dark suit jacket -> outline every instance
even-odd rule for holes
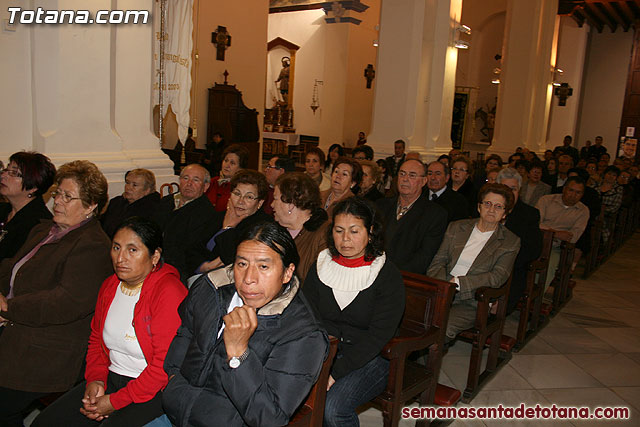
[[[13,257],[20,248],[25,242],[32,228],[39,224],[41,219],[51,219],[52,215],[44,203],[42,197],[38,196],[18,211],[11,221],[6,222],[6,219],[11,210],[11,205],[8,203],[0,203],[0,222],[5,222],[0,239],[0,261],[4,259]]]
[[[478,207],[478,190],[473,184],[471,180],[467,178],[463,185],[457,190],[457,193],[465,197],[466,201],[467,201],[468,215],[467,217],[477,218],[479,216]],[[451,180],[448,185],[451,186]]]
[[[500,223],[498,227],[475,259],[466,275],[459,278],[460,284],[460,289],[455,298],[458,301],[474,299],[476,289],[485,286],[497,288],[503,285],[511,273],[514,262],[520,247],[520,239]],[[452,282],[453,278],[449,273],[455,266],[478,220],[474,218],[451,223],[448,227],[442,244],[427,271],[427,275],[436,278]]]
[[[462,195],[452,190],[451,188],[447,187],[446,189],[434,202],[446,209],[448,213],[448,223],[459,220],[469,218],[469,211],[467,199]],[[429,194],[428,190],[425,194],[427,198]]]
[[[112,239],[119,224],[126,219],[136,216],[150,218],[156,211],[161,198],[159,192],[153,192],[149,194],[131,203],[130,203],[122,196],[115,197],[110,201],[106,211],[101,218],[101,223],[106,234]]]
[[[526,286],[526,279],[528,264],[540,256],[542,245],[542,233],[539,227],[540,219],[540,214],[537,208],[530,206],[519,200],[518,200],[510,214],[507,217],[505,227],[521,239],[521,247],[514,264],[513,275],[509,296],[508,311],[514,309]]]
[[[208,259],[209,252],[206,248],[206,243],[217,231],[216,226],[220,224],[215,219],[215,209],[206,196],[206,194],[188,203],[178,210],[174,210],[175,204],[173,195],[169,195],[162,198],[160,202],[158,211],[154,217],[163,230],[163,255],[166,262],[177,268],[180,273],[183,284],[193,274],[198,266]]]
[[[90,324],[101,284],[113,271],[110,255],[110,241],[95,218],[71,231],[59,240],[43,245],[34,256],[19,269],[14,282],[14,298],[8,300],[8,310],[0,314],[11,322],[4,330],[0,338],[0,386],[17,390],[48,393],[65,391],[72,387],[79,377],[90,333]],[[13,258],[5,259],[0,265],[0,293],[8,295],[13,266],[46,237],[53,224],[52,220],[45,220],[33,228],[25,243]]]
[[[446,228],[447,220],[447,214],[446,210],[422,196],[417,199],[411,209],[398,221],[396,215],[398,196],[380,199],[376,203],[382,217],[385,228],[385,247],[388,258],[400,269],[420,274],[425,274],[426,270],[439,247]]]
[[[406,158],[406,154],[403,154],[403,155],[400,161],[396,166],[395,160],[395,156],[390,156],[385,159],[385,161],[387,165],[387,170],[390,176],[395,177],[397,174],[401,165],[405,160]]]

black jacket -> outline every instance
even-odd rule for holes
[[[44,203],[42,197],[38,196],[17,212],[10,222],[6,222],[7,217],[11,210],[11,205],[8,203],[0,203],[0,223],[4,223],[4,227],[0,227],[0,261],[4,259],[13,257],[25,242],[32,228],[40,223],[40,219],[51,219],[52,215]]]
[[[136,216],[150,218],[156,211],[161,198],[159,192],[153,192],[149,194],[131,203],[130,203],[122,196],[118,196],[111,199],[105,212],[100,219],[104,232],[112,239],[118,226],[126,219]]]
[[[331,376],[336,380],[363,366],[380,354],[381,350],[394,335],[404,312],[405,298],[404,284],[400,273],[396,266],[387,259],[372,284],[364,290],[360,291],[354,300],[341,311],[333,295],[333,290],[318,277],[318,267],[315,263],[311,268],[304,284],[303,291],[318,318],[329,334],[339,339],[337,354],[332,366]]]
[[[461,187],[456,192],[466,198],[469,217],[474,218],[479,217],[478,206],[478,189],[474,185],[470,179],[467,179]]]
[[[380,199],[376,203],[382,218],[385,229],[385,251],[388,257],[399,269],[421,274],[425,274],[442,241],[447,225],[447,211],[435,203],[427,200],[424,196],[420,196],[409,211],[398,221],[396,216],[398,196]]]
[[[516,258],[513,269],[513,274],[509,297],[508,310],[510,312],[515,308],[526,287],[526,279],[528,264],[539,257],[542,247],[542,233],[539,227],[540,219],[540,214],[537,208],[528,205],[518,199],[513,209],[507,217],[505,227],[521,239],[521,243],[520,250]]]
[[[173,195],[169,195],[162,198],[157,211],[153,218],[163,228],[163,255],[166,262],[177,268],[184,283],[207,258],[209,254],[205,244],[217,232],[216,225],[220,223],[215,220],[215,209],[206,196],[204,195],[188,203],[178,210],[174,210],[175,204]]]
[[[277,426],[286,425],[317,379],[328,350],[328,338],[315,318],[306,300],[298,290],[297,278],[292,291],[270,302],[258,311],[258,326],[249,341],[249,356],[237,369],[230,369],[222,334],[217,337],[236,287],[229,280],[231,269],[219,269],[201,277],[193,284],[188,295],[179,308],[182,323],[166,355],[164,368],[171,379],[163,393],[163,407],[173,424],[179,426]]]
[[[447,218],[447,222],[450,223],[457,220],[466,219],[470,217],[467,199],[462,195],[448,187],[446,189],[438,198],[433,201],[447,210],[448,215]],[[430,196],[428,191],[425,194],[426,197]]]

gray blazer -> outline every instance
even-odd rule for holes
[[[534,188],[531,195],[528,200],[523,199],[526,194],[528,189],[528,182],[524,183],[521,188],[519,193],[522,201],[527,204],[534,207],[536,206],[537,202],[542,196],[546,195],[551,194],[551,186],[541,181],[539,181]]]
[[[455,300],[466,300],[474,298],[476,289],[485,286],[497,288],[503,285],[511,273],[514,262],[520,248],[520,239],[503,225],[499,224],[497,229],[489,239],[472,264],[466,276],[459,277],[460,288]],[[428,276],[451,282],[453,278],[449,273],[455,266],[469,238],[478,219],[465,219],[449,224],[442,243],[427,272]]]

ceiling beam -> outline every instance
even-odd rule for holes
[[[599,9],[597,4],[588,4],[584,6],[599,19],[602,23],[603,22],[610,28],[612,33],[617,29],[617,22],[608,16]]]
[[[635,15],[633,11],[631,10],[626,1],[619,1],[621,2],[617,2],[617,5],[625,16],[632,23],[632,25],[635,20]]]
[[[602,22],[597,19],[587,8],[583,6],[583,7],[580,8],[580,12],[586,19],[589,24],[599,32],[597,33],[602,33],[603,28],[604,26]]]
[[[618,3],[604,2],[606,3],[602,3],[602,6],[622,27],[625,33],[628,31],[631,25],[632,19],[626,17],[624,13],[619,9]]]

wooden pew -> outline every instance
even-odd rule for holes
[[[520,315],[515,347],[513,348],[516,352],[520,351],[531,338],[533,338],[542,327],[544,323],[540,317],[540,313],[544,294],[544,287],[548,269],[549,259],[553,241],[553,231],[548,230],[544,230],[541,254],[539,258],[530,263],[527,273],[526,289],[518,304]]]
[[[511,347],[516,343],[513,339],[503,342],[502,335],[506,314],[506,308],[511,280],[511,275],[501,288],[482,287],[476,290],[475,298],[478,302],[475,323],[474,327],[460,333],[458,337],[472,343],[472,349],[467,380],[467,386],[463,393],[462,401],[468,403],[475,397],[481,388],[497,371],[501,367],[511,359]],[[481,372],[482,360],[482,355],[485,345],[490,346],[485,370]],[[490,304],[497,304],[496,315],[490,314]]]
[[[564,241],[561,244],[561,253],[555,277],[550,285],[553,289],[553,304],[551,313],[554,317],[571,298],[572,294],[569,283],[571,279],[571,268],[573,263],[575,250],[575,244]]]
[[[455,291],[455,284],[408,272],[403,272],[406,295],[405,311],[397,334],[384,348],[380,354],[391,362],[386,390],[371,401],[382,407],[385,427],[397,426],[400,420],[401,408],[410,400],[419,395],[420,406],[432,405],[442,360],[445,334],[450,308]],[[410,354],[424,349],[428,350],[427,364],[423,365],[407,359]],[[429,420],[420,420],[417,425],[429,426]]]

